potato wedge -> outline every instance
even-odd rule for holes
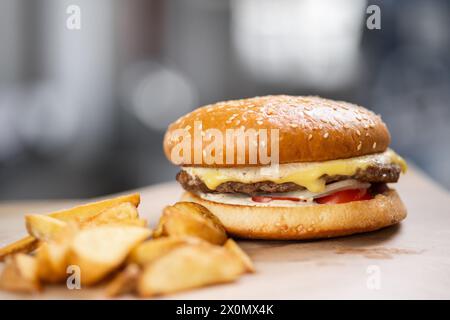
[[[145,227],[148,223],[143,219],[139,219],[136,207],[130,203],[124,203],[108,209],[85,221],[77,222],[72,222],[83,228],[108,224],[116,224],[140,226]],[[27,229],[30,235],[40,240],[47,241],[52,239],[67,226],[67,222],[45,215],[27,215],[25,218]]]
[[[137,209],[133,204],[129,202],[125,202],[112,207],[105,210],[101,212],[96,215],[91,217],[85,221],[84,221],[82,225],[87,226],[97,226],[107,224],[115,223],[119,223],[123,221],[128,221],[139,220],[139,215]]]
[[[183,202],[178,202],[173,205],[174,207],[186,212],[188,212],[195,215],[201,216],[210,221],[218,227],[224,229],[224,228],[220,220],[213,214],[212,214],[210,210],[203,206],[197,203],[193,202],[189,202],[181,201]]]
[[[166,220],[164,215],[163,213],[160,217],[158,224],[155,229],[153,233],[153,238],[158,238],[166,236],[165,233],[164,228],[165,220]]]
[[[137,207],[140,202],[140,194],[132,194],[130,195],[120,196],[115,198],[94,202],[64,210],[53,212],[47,215],[65,221],[71,221],[82,222],[86,221],[104,211],[107,209],[114,207],[123,203],[130,203]]]
[[[39,240],[48,241],[52,239],[66,227],[68,223],[49,216],[43,215],[33,214],[35,215],[26,215],[25,220],[26,228],[30,235]]]
[[[12,255],[18,253],[29,253],[33,251],[38,247],[39,243],[39,241],[35,238],[31,236],[26,236],[26,237],[0,248],[0,262],[4,260],[7,256]]]
[[[224,228],[219,219],[212,214],[208,209],[198,204],[190,202],[179,202],[174,205],[166,207],[160,220],[160,225],[157,229],[161,229],[157,232],[157,236],[192,236],[200,238],[214,244],[221,245],[227,240],[227,235]]]
[[[36,254],[36,259],[38,272],[38,276],[42,281],[50,283],[55,283],[62,282],[67,277],[66,270],[68,263],[68,252],[69,246],[65,244],[53,243],[43,243],[39,249]]]
[[[230,238],[225,242],[224,247],[225,248],[235,256],[242,264],[246,271],[246,272],[253,273],[255,272],[255,268],[253,263],[250,258],[242,249],[233,239]]]
[[[140,269],[138,265],[134,264],[130,264],[125,267],[125,269],[121,271],[110,281],[106,287],[105,292],[106,297],[116,297],[125,294],[134,292],[136,290],[137,282],[140,273]]]
[[[53,283],[63,282],[67,276],[66,272],[68,264],[68,254],[71,242],[72,242],[75,236],[80,230],[77,224],[69,222],[60,232],[55,233],[49,242],[43,242],[36,252],[36,257],[38,273],[39,278],[44,282]]]
[[[126,225],[130,226],[147,227],[148,224],[146,219],[126,219],[119,221],[110,223],[110,225]]]
[[[136,207],[140,204],[140,195],[136,193],[137,194],[132,194],[90,203],[63,210],[53,212],[48,214],[51,217],[64,221],[75,221],[79,223],[90,219],[91,217],[95,216],[109,208],[116,206],[123,203],[130,203]],[[39,245],[39,241],[30,235],[17,241],[0,248],[0,262],[8,255],[20,252],[27,253],[31,252]]]
[[[69,265],[79,265],[81,272],[81,283],[84,285],[90,285],[100,281],[107,275],[119,267],[133,248],[151,235],[151,231],[145,228],[132,226],[110,226],[106,225],[93,228],[84,229],[75,235],[69,250]]]
[[[168,253],[172,250],[180,247],[186,245],[196,245],[202,243],[207,243],[198,238],[190,237],[164,237],[162,238],[154,239],[146,241],[140,244],[131,251],[129,258],[130,263],[135,263],[141,266],[144,266],[152,262]]]
[[[142,296],[150,296],[168,294],[198,287],[214,284],[235,281],[244,271],[242,264],[224,248],[208,244],[206,245],[183,246],[172,251],[146,266],[138,281],[138,293]]]
[[[0,277],[0,288],[6,290],[11,291],[33,293],[41,290],[41,288],[37,274],[37,267],[35,258],[31,256],[21,253],[10,256],[6,260],[6,264]]]

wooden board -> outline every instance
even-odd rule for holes
[[[408,209],[408,217],[401,225],[366,234],[328,240],[295,242],[271,241],[239,241],[255,262],[258,272],[253,275],[245,276],[234,284],[215,286],[170,296],[169,298],[182,299],[343,299],[351,298],[369,299],[450,299],[450,194],[413,167],[400,181],[396,187]],[[29,201],[0,203],[0,246],[12,241],[25,234],[23,214],[45,212],[73,205],[81,201]],[[176,201],[181,193],[181,188],[175,182],[157,185],[139,190],[142,195],[140,214],[149,219],[151,226],[156,223],[163,207]],[[0,291],[0,299],[28,298],[51,299],[77,299],[102,298],[102,290],[86,289],[71,291],[64,288],[47,288],[43,294],[34,296],[12,294]]]

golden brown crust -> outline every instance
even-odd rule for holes
[[[275,129],[279,129],[279,163],[306,162],[321,161],[353,157],[382,152],[386,150],[390,142],[390,136],[386,126],[379,116],[364,108],[350,103],[309,96],[267,96],[221,102],[199,108],[177,120],[169,126],[164,139],[164,150],[167,157],[171,160],[171,151],[178,142],[173,137],[174,130],[186,128],[193,138],[195,121],[201,121],[203,131],[212,128],[217,129],[225,136],[225,129],[238,129],[242,126],[246,129]],[[235,159],[234,164],[226,164],[226,153],[222,154],[223,164],[207,164],[203,160],[201,166],[210,167],[231,167],[252,165],[248,158],[249,144],[246,143],[246,162],[242,164],[237,164],[235,151]],[[180,165],[194,165],[194,143],[191,142],[191,161]],[[204,140],[203,149],[209,144],[211,140]],[[225,150],[225,139],[223,139],[223,150]],[[265,164],[258,160],[257,165]],[[270,146],[270,133],[269,137],[268,146]]]
[[[261,207],[241,206],[225,204],[204,200],[191,193],[187,192],[182,196],[182,200],[196,202],[206,207],[220,219],[229,234],[242,238],[259,239],[290,240],[323,238],[348,235],[358,233],[372,231],[398,223],[406,217],[406,209],[395,190],[391,189],[384,193],[377,195],[373,200],[356,201],[343,204],[325,205],[319,205],[300,207]]]

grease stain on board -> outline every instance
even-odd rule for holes
[[[346,254],[359,255],[369,259],[392,259],[395,255],[416,254],[420,254],[425,250],[418,250],[398,248],[374,247],[370,248],[361,248],[343,247],[339,247],[335,249],[335,254]]]

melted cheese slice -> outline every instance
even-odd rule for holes
[[[231,181],[245,183],[252,183],[266,181],[271,181],[279,184],[287,182],[292,182],[304,187],[312,192],[322,192],[325,188],[326,181],[322,177],[325,175],[331,176],[340,175],[350,176],[355,174],[359,170],[363,170],[372,165],[383,164],[398,164],[405,173],[407,169],[407,165],[403,158],[402,158],[392,150],[390,149],[382,153],[346,159],[342,159],[319,162],[310,162],[286,164],[282,164],[277,166],[267,167],[222,168],[183,167],[183,170],[193,177],[197,177],[202,180],[209,189],[215,190],[220,184]]]

